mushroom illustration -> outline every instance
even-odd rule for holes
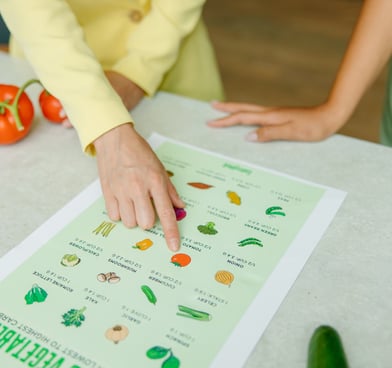
[[[126,339],[129,333],[129,331],[127,327],[123,325],[116,325],[106,330],[105,335],[107,339],[112,341],[116,344],[121,341]]]

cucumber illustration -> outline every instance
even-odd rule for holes
[[[150,287],[146,285],[142,285],[141,288],[142,291],[145,295],[149,302],[155,305],[157,301],[157,299],[154,293]]]

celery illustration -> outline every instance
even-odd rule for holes
[[[26,302],[26,304],[32,304],[36,302],[40,303],[45,301],[48,294],[47,293],[44,289],[40,287],[36,284],[35,283],[25,296],[24,298]]]
[[[180,316],[189,318],[201,321],[210,321],[212,317],[209,313],[197,310],[186,306],[180,305],[178,305],[179,312],[177,312],[177,315]]]
[[[68,327],[71,326],[80,327],[85,320],[84,311],[86,310],[86,306],[78,310],[76,309],[71,309],[67,312],[62,315],[63,320],[62,323],[63,324]]]
[[[146,351],[146,356],[150,359],[156,360],[158,359],[162,359],[166,357],[167,357],[162,363],[161,368],[179,368],[180,366],[180,360],[175,356],[173,354],[171,349],[159,346],[155,346]],[[168,358],[167,356],[169,354]]]

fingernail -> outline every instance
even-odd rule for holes
[[[247,134],[245,138],[248,141],[253,142],[257,141],[258,137],[257,133],[253,132],[251,132]]]
[[[170,250],[174,251],[174,252],[179,250],[179,240],[175,238],[171,238],[173,239],[168,239],[168,245]]]

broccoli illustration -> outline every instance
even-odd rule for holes
[[[209,235],[214,235],[218,233],[218,232],[215,228],[215,223],[213,222],[208,222],[204,225],[199,225],[197,228],[201,233]]]

